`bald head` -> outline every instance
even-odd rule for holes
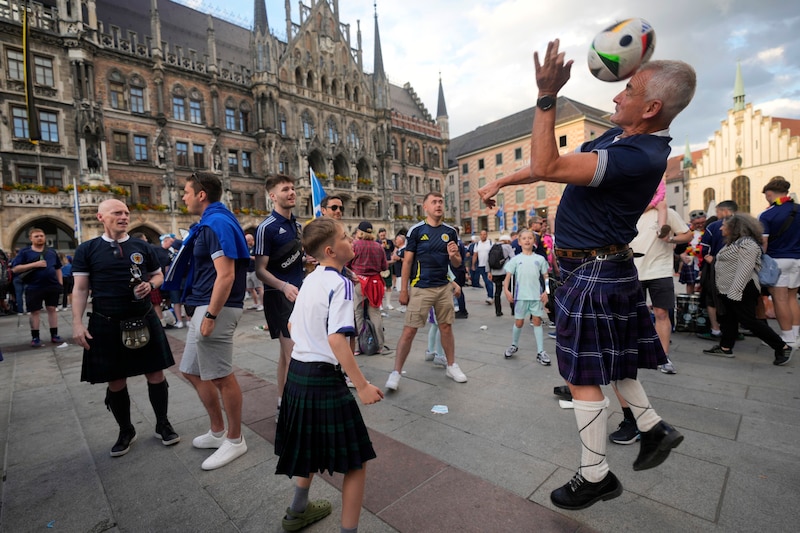
[[[99,204],[98,209],[97,218],[103,225],[107,236],[113,239],[118,240],[126,235],[130,215],[128,207],[121,201],[113,199],[103,201]]]

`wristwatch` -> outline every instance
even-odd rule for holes
[[[209,319],[214,320],[217,318],[217,315],[213,315],[207,311],[206,311],[204,315],[204,317]]]
[[[537,99],[537,107],[543,111],[547,111],[553,108],[556,102],[556,98],[552,95],[544,95]]]
[[[149,282],[150,288],[151,286],[151,291],[156,289],[156,286],[151,282]]]

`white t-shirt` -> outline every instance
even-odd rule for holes
[[[289,320],[291,337],[294,342],[292,358],[304,362],[326,362],[335,365],[339,363],[332,351],[328,339],[329,334],[341,333],[347,336],[355,336],[353,295],[354,291],[353,282],[331,267],[320,266],[305,278],[295,303],[294,308]]]
[[[482,267],[488,268],[488,255],[493,243],[488,237],[486,241],[477,241],[474,247],[474,255],[477,255],[477,266]]]
[[[639,274],[639,279],[643,281],[665,278],[671,278],[673,274],[673,260],[674,250],[673,245],[657,238],[658,226],[658,214],[656,209],[650,209],[641,216],[637,223],[638,234],[630,244],[634,252],[644,254],[644,256],[635,258],[634,262]],[[674,234],[681,234],[689,231],[689,227],[675,210],[667,209],[668,216],[666,223],[671,227]]]

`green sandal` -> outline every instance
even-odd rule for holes
[[[326,500],[317,500],[308,503],[305,511],[301,513],[292,512],[291,508],[286,508],[286,515],[282,520],[282,526],[285,531],[297,531],[331,514],[332,510],[332,503]]]

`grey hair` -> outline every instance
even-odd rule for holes
[[[647,85],[646,96],[647,100],[660,100],[662,104],[662,115],[671,122],[691,101],[694,95],[696,87],[696,73],[692,66],[682,61],[674,60],[655,60],[644,63],[638,72],[651,71],[651,77]]]
[[[747,214],[737,213],[727,219],[724,223],[727,230],[726,243],[729,244],[743,238],[748,237],[754,239],[760,245],[762,241],[763,231],[763,227],[759,220]]]

